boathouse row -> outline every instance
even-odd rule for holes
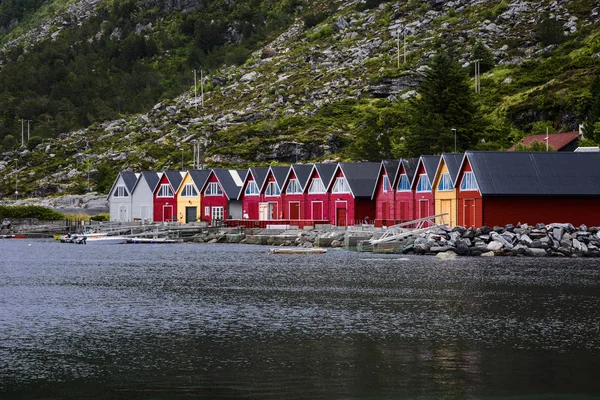
[[[468,151],[463,154],[426,155],[413,159],[385,160],[379,163],[296,164],[288,166],[254,167],[245,170],[223,169],[176,171],[120,172],[109,193],[110,220],[126,222],[173,222],[188,223],[202,221],[214,225],[264,227],[268,225],[309,226],[328,224],[338,226],[365,224],[386,226],[445,213],[443,222],[453,226],[477,227],[524,223],[528,224],[566,222],[576,225],[600,226],[600,153],[571,152],[497,152]]]

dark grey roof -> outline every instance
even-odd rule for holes
[[[313,166],[312,164],[295,164],[291,166],[290,172],[293,168],[293,170],[300,185],[303,191],[305,190],[306,186],[310,177]]]
[[[167,170],[169,171],[164,171],[164,172],[174,191],[177,191],[183,179],[181,172],[179,171]]]
[[[600,195],[600,153],[550,152],[467,152],[466,155],[474,173],[479,188],[482,195],[524,195],[547,196],[578,196]]]
[[[326,188],[328,187],[334,175],[335,171],[337,167],[337,164],[329,163],[315,163],[313,167],[317,170],[318,174]]]
[[[289,165],[288,167],[282,166],[271,166],[270,169],[271,170],[280,189],[282,190],[287,176],[289,172],[290,169]]]
[[[338,163],[341,169],[355,198],[371,198],[377,181],[381,165],[381,163],[359,162],[355,163]]]
[[[237,184],[232,174],[233,173],[237,174],[237,170],[219,169],[213,169],[212,171],[214,172],[226,195],[229,200],[234,200],[238,198],[240,191],[242,186]]]
[[[251,173],[256,183],[259,188],[262,188],[263,185],[268,173],[269,167],[250,167],[249,169],[249,173]]]
[[[120,173],[121,176],[129,193],[132,193],[134,187],[137,182],[138,178],[138,176],[133,172],[127,171],[125,171]]]
[[[236,170],[242,181],[242,182],[245,181],[246,177],[248,173],[248,169],[238,169]]]
[[[201,192],[203,188],[210,175],[210,170],[189,170],[188,173],[189,173],[192,180],[196,187]]]
[[[419,160],[419,158],[402,158],[400,164],[403,166],[407,176],[409,180],[409,182],[413,182],[412,181],[416,172]]]
[[[142,171],[140,177],[137,182],[138,182],[142,179],[143,179],[147,182],[148,186],[152,192],[154,192],[160,181],[160,177],[161,177],[159,173],[155,171]]]
[[[433,183],[437,169],[438,164],[441,156],[437,156],[426,155],[422,156],[421,157],[421,158],[430,182]]]
[[[392,186],[392,188],[395,183],[396,179],[396,175],[400,164],[400,160],[383,160],[381,163],[381,167],[385,169],[387,175],[391,186]]]
[[[453,184],[455,183],[464,154],[460,153],[443,153],[442,156],[447,167],[448,171],[450,175],[450,178]],[[441,164],[441,159],[440,162]]]

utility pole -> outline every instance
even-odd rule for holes
[[[481,89],[480,76],[480,60],[478,59],[476,60],[474,60],[475,72],[475,91],[478,95],[479,94]]]
[[[397,66],[399,70],[400,68],[400,28],[398,28],[397,31]],[[403,30],[403,61],[405,65],[407,60],[406,47],[406,33],[404,28]]]
[[[200,79],[201,83],[201,104],[203,108],[204,106],[204,98],[203,81],[203,70],[200,71],[201,77]]]
[[[182,168],[181,166],[181,171],[184,171],[184,150],[182,147],[182,155],[181,162]]]
[[[19,199],[18,198],[18,175],[17,164],[18,160],[15,160],[15,200]]]
[[[454,153],[457,153],[457,129],[453,128],[451,128],[451,132],[452,130],[454,134]]]
[[[194,93],[195,93],[194,97],[195,101],[194,100],[196,113],[197,113],[198,109],[197,94],[197,72],[194,68]]]
[[[30,122],[32,122],[32,120],[27,120],[28,125],[27,134],[27,143],[29,142],[30,138]]]
[[[546,145],[546,152],[550,151],[549,150],[549,130],[547,126],[546,131],[546,139],[545,137]]]
[[[24,121],[26,120],[22,119],[21,118],[22,126],[22,130],[21,134],[22,140],[22,146],[20,147],[24,147]]]

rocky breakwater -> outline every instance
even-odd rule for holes
[[[589,228],[584,225],[577,227],[567,223],[553,223],[548,225],[538,224],[534,226],[522,225],[516,226],[510,225],[503,227],[496,226],[492,228],[485,226],[477,229],[460,227],[451,228],[437,228],[419,235],[405,244],[400,250],[403,254],[418,254],[435,255],[440,258],[452,258],[458,256],[515,256],[552,257],[600,257],[600,228],[596,227]]]

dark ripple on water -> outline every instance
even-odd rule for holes
[[[561,392],[594,393],[598,387],[585,375],[599,371],[587,365],[600,351],[599,299],[600,267],[597,260],[572,259],[476,258],[441,261],[428,257],[406,257],[333,251],[323,255],[269,255],[263,247],[232,245],[208,245],[70,246],[48,241],[0,241],[0,394],[29,395],[53,393],[58,398],[90,396],[98,385],[114,397],[155,396],[178,397],[245,398],[357,398],[364,396],[474,395]],[[581,376],[560,386],[541,377],[531,389],[531,379],[520,384],[516,374],[527,375],[532,367],[542,374],[579,371]]]

